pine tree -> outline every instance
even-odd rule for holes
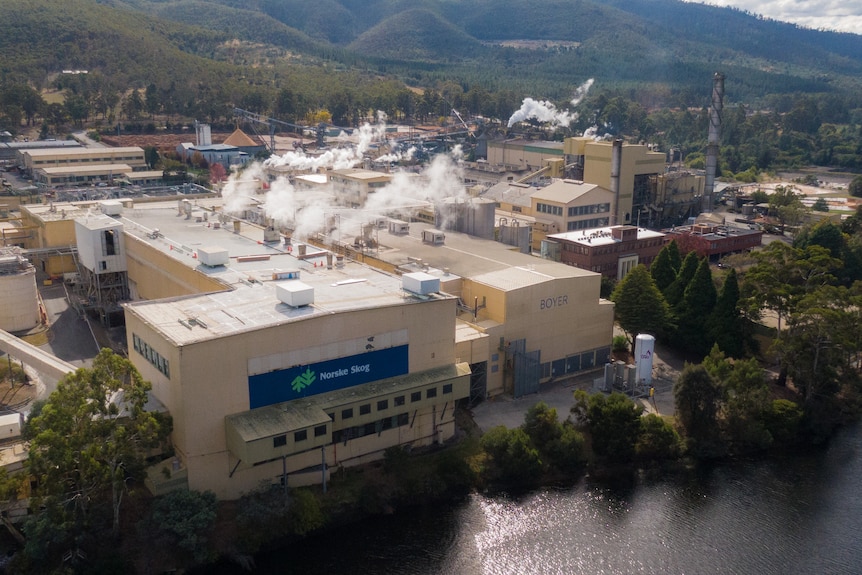
[[[679,246],[676,240],[672,240],[667,246],[671,266],[675,273],[678,273],[682,266],[683,259],[681,255],[679,250]]]
[[[689,252],[683,261],[676,278],[663,292],[664,296],[671,308],[676,308],[681,302],[686,288],[696,272],[699,262],[699,258],[695,252]]]
[[[674,269],[671,260],[670,243],[661,249],[650,267],[650,274],[655,282],[657,287],[663,292],[676,278],[677,273],[677,269]]]
[[[717,297],[715,286],[713,282],[708,260],[704,258],[700,262],[694,275],[685,290],[677,316],[678,326],[674,339],[680,347],[701,355],[706,355],[713,343],[711,336],[706,327],[715,305]]]
[[[718,296],[708,324],[708,328],[712,339],[726,355],[738,358],[742,356],[744,351],[744,338],[742,322],[738,307],[740,294],[737,276],[735,269],[731,268],[725,278]]]

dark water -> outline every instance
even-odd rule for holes
[[[546,489],[516,500],[475,495],[462,505],[370,520],[257,558],[257,574],[339,575],[525,574],[704,574],[862,574],[862,426],[846,430],[820,453],[778,460],[737,463],[659,479],[639,478],[624,487],[601,486],[586,480],[568,489]]]

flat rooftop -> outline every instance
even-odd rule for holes
[[[582,230],[547,235],[548,239],[559,239],[585,245],[596,246],[610,245],[621,241],[613,237],[613,227],[598,228]],[[655,231],[642,228],[637,228],[637,239],[640,240],[661,238],[665,236],[665,233]]]
[[[298,258],[300,243],[293,242],[290,250],[282,242],[268,243],[263,242],[263,229],[245,222],[241,223],[239,233],[235,233],[232,221],[221,222],[218,215],[204,210],[221,204],[221,198],[197,200],[193,205],[190,216],[181,213],[177,202],[156,202],[123,209],[123,215],[117,218],[124,224],[125,232],[204,274],[217,279],[226,286],[225,291],[126,304],[127,310],[152,326],[177,345],[182,345],[334,313],[417,303],[430,299],[449,299],[445,293],[419,297],[402,290],[402,278],[345,259],[341,267],[333,256],[332,270],[327,265],[326,251],[307,244],[305,259]],[[298,281],[313,288],[313,304],[292,308],[277,298],[276,284]],[[210,267],[201,263],[198,249],[212,253],[215,248],[227,251],[229,264]],[[298,279],[280,279],[288,273],[299,275]]]
[[[588,271],[547,260],[543,260],[531,255],[522,253],[516,247],[451,231],[444,231],[445,238],[442,244],[425,243],[422,238],[424,230],[435,229],[429,224],[418,222],[410,222],[408,234],[394,234],[386,230],[380,230],[377,237],[381,247],[376,257],[401,268],[408,269],[425,264],[440,271],[448,269],[450,273],[463,277],[474,279],[480,276],[494,272],[504,272],[513,268],[540,270],[548,277],[560,278],[598,276],[595,272]]]

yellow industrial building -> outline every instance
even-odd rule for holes
[[[600,274],[524,255],[500,243],[411,222],[376,229],[374,245],[357,252],[351,246],[292,242],[265,234],[267,229],[222,213],[220,198],[162,202],[110,201],[27,207],[45,239],[66,234],[71,224],[91,289],[98,291],[101,277],[127,278],[122,290],[132,300],[124,305],[129,358],[153,386],[152,394],[173,416],[175,457],[155,467],[148,482],[155,493],[178,487],[213,490],[222,499],[234,499],[267,483],[296,485],[323,481],[330,470],[382,458],[384,449],[397,445],[418,447],[444,441],[455,434],[454,407],[460,401],[478,401],[504,392],[518,397],[537,391],[544,382],[589,371],[609,360],[614,304],[599,298]]]
[[[145,153],[141,147],[99,147],[96,148],[40,149],[21,150],[17,152],[16,163],[28,174],[32,175],[38,169],[68,166],[123,164],[134,170],[141,170],[146,169]]]

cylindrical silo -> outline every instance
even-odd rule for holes
[[[1,248],[0,253],[0,329],[10,332],[17,332],[24,331],[34,328],[39,322],[38,293],[36,283],[36,271],[33,265],[21,255],[19,248]]]

